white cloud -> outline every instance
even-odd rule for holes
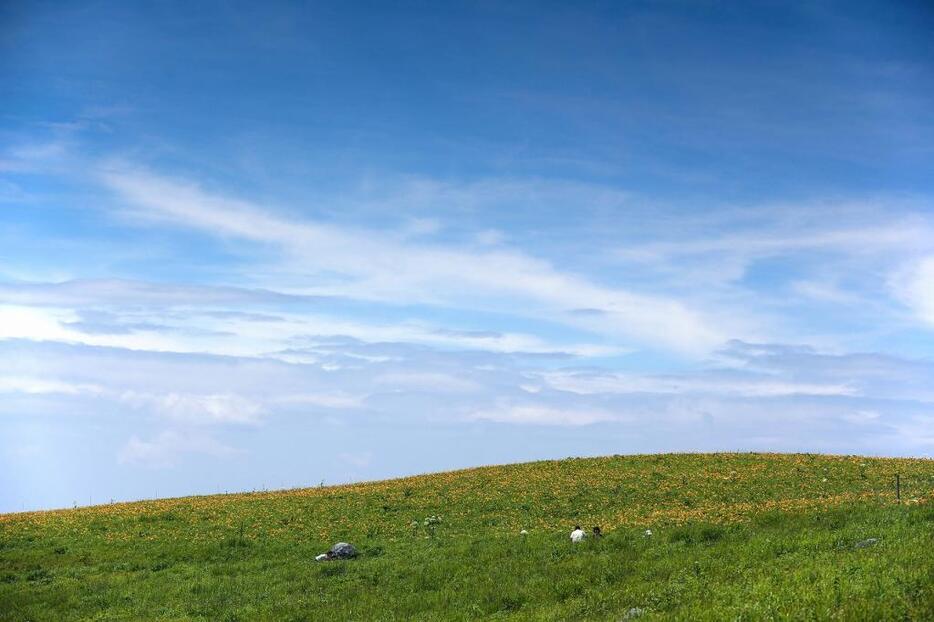
[[[285,294],[257,288],[250,289],[239,287],[158,283],[127,279],[73,279],[54,283],[36,282],[0,283],[0,295],[5,304],[42,306],[143,305],[157,305],[167,307],[207,307],[221,305],[239,305],[283,303],[315,302],[316,298]]]
[[[487,420],[502,423],[524,425],[566,426],[583,426],[601,422],[618,421],[623,420],[622,415],[595,409],[576,409],[572,407],[555,407],[537,404],[518,404],[500,403],[492,408],[484,409],[471,413],[470,418],[478,420]]]
[[[160,416],[186,424],[256,424],[263,415],[263,407],[255,401],[231,393],[206,395],[181,394],[177,393],[160,394],[139,393],[132,391],[126,391],[120,395],[120,400],[136,408],[146,407],[150,409]]]
[[[62,326],[63,321],[74,319],[72,313],[43,309],[36,309],[28,307],[11,305],[0,305],[0,339],[19,339],[52,340],[67,341],[72,333]]]
[[[376,384],[396,390],[410,390],[440,393],[473,393],[482,392],[484,387],[476,382],[465,378],[437,372],[425,371],[409,372],[402,371],[378,375],[374,380]]]
[[[61,138],[40,142],[26,142],[11,146],[0,154],[0,173],[5,172],[23,174],[43,173],[62,166],[63,162],[68,154],[68,140]]]
[[[843,252],[849,254],[863,254],[883,252],[893,248],[924,247],[931,243],[930,226],[911,217],[906,222],[900,222],[856,228],[824,227],[815,231],[804,229],[780,232],[776,234],[748,233],[717,235],[700,239],[650,243],[630,246],[619,250],[617,255],[623,258],[642,261],[656,261],[678,256],[705,255],[728,255],[747,259],[793,253],[806,250]]]
[[[696,296],[718,307],[730,304],[754,308],[767,330],[753,340],[786,340],[800,338],[810,321],[810,313],[790,313],[812,303],[840,305],[852,323],[857,317],[868,327],[890,327],[897,322],[898,305],[886,283],[902,264],[915,265],[919,259],[934,252],[934,221],[930,216],[930,201],[890,198],[855,201],[809,201],[794,205],[761,205],[743,209],[705,211],[703,222],[693,222],[688,218],[677,218],[666,235],[644,236],[627,244],[619,244],[614,256],[632,271],[684,295]],[[780,324],[796,323],[795,331],[783,332]]]
[[[182,458],[189,454],[202,454],[218,458],[230,456],[237,453],[237,451],[208,436],[194,435],[189,431],[166,430],[149,440],[143,440],[133,435],[120,450],[117,457],[120,463],[145,466],[153,468],[169,468],[177,465]]]
[[[845,383],[797,382],[779,378],[752,376],[740,373],[703,373],[676,375],[654,375],[614,373],[610,372],[586,373],[569,371],[545,372],[542,377],[552,388],[583,394],[614,393],[640,393],[673,394],[699,393],[730,396],[762,397],[795,395],[835,396],[858,395],[858,389]]]
[[[0,376],[0,393],[20,393],[41,395],[42,394],[56,394],[75,395],[86,394],[99,395],[105,392],[100,385],[63,382],[55,379],[19,376]]]
[[[181,286],[126,280],[75,280],[58,283],[30,283],[0,284],[0,297],[13,304],[0,307],[0,337],[44,339],[147,350],[245,355],[267,354],[289,360],[306,360],[293,351],[285,352],[296,338],[313,334],[341,334],[368,341],[400,342],[501,352],[566,353],[576,356],[605,356],[623,353],[625,349],[607,344],[550,342],[530,333],[479,331],[440,328],[420,321],[385,322],[356,320],[326,310],[323,299],[264,290],[224,287]],[[275,307],[274,313],[247,311],[251,309],[263,310]]]
[[[720,343],[726,336],[715,320],[675,299],[603,286],[580,276],[558,270],[546,261],[507,249],[467,248],[410,243],[402,236],[314,222],[287,219],[245,201],[215,196],[192,185],[138,171],[112,169],[104,172],[101,178],[126,201],[128,212],[139,218],[167,222],[217,235],[277,246],[305,274],[317,272],[338,275],[338,280],[304,280],[296,293],[335,295],[388,302],[444,304],[472,308],[501,309],[570,323],[603,333],[683,351],[704,351]],[[563,313],[567,308],[597,308],[606,312],[598,317],[581,318]],[[742,329],[733,322],[734,336]]]
[[[354,395],[340,392],[336,393],[331,393],[324,392],[313,394],[296,394],[281,396],[274,399],[272,403],[281,404],[321,407],[329,409],[358,409],[363,407],[367,395]]]
[[[489,229],[479,232],[476,236],[477,243],[483,246],[495,246],[500,245],[506,242],[507,238],[506,234],[500,230]]]
[[[560,367],[560,362],[522,359],[503,353],[453,351],[401,343],[370,343],[339,336],[318,336],[315,342],[330,347],[322,362],[293,364],[270,358],[156,352],[23,340],[0,340],[1,389],[0,421],[29,430],[49,424],[55,432],[40,432],[47,454],[67,464],[87,465],[89,444],[101,455],[117,455],[122,464],[167,468],[182,465],[204,471],[200,486],[221,485],[227,472],[243,486],[263,484],[241,475],[274,463],[276,469],[296,469],[296,482],[346,477],[348,465],[375,477],[390,473],[372,471],[366,454],[379,455],[381,468],[402,470],[451,467],[495,459],[504,461],[588,453],[690,450],[752,450],[933,455],[934,396],[932,363],[871,354],[834,355],[799,346],[732,343],[704,368],[665,374],[636,374]],[[326,371],[325,365],[344,353],[385,353],[383,360],[354,359],[356,366]],[[125,489],[148,495],[153,487],[127,480]],[[37,438],[23,433],[7,445],[36,443]]]
[[[437,233],[442,230],[442,225],[437,219],[431,218],[414,218],[409,220],[404,228],[404,235],[414,237],[429,236]]]
[[[898,272],[892,279],[892,285],[897,295],[905,304],[909,306],[921,321],[934,326],[934,254],[923,258]]]

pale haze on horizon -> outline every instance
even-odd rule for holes
[[[337,483],[532,459],[672,451],[793,451],[934,457],[934,36],[934,6],[927,2],[797,2],[466,3],[12,2],[0,4],[0,512],[169,496]]]

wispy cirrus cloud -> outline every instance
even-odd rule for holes
[[[915,315],[920,321],[934,328],[934,255],[927,255],[914,262],[904,266],[891,278],[890,284],[896,295]]]
[[[900,222],[877,223],[861,227],[843,226],[822,222],[816,231],[812,223],[791,227],[787,225],[771,234],[763,234],[760,227],[746,233],[715,234],[699,239],[688,239],[640,244],[617,250],[617,256],[626,259],[645,261],[655,261],[680,257],[707,255],[735,256],[748,261],[763,257],[794,254],[804,251],[814,251],[824,253],[841,253],[847,255],[869,255],[887,252],[893,249],[902,250],[930,248],[932,244],[932,229],[929,222],[916,216],[903,216]]]
[[[249,202],[208,193],[196,185],[132,169],[108,169],[101,174],[105,183],[119,194],[129,214],[152,221],[161,221],[213,235],[272,245],[284,252],[284,260],[300,266],[305,273],[328,273],[336,276],[325,283],[310,279],[295,288],[302,293],[343,296],[387,302],[417,302],[478,309],[503,309],[573,324],[610,335],[682,351],[706,351],[727,337],[718,319],[676,299],[603,286],[591,280],[553,267],[550,263],[516,250],[456,247],[410,242],[396,235],[281,216]],[[600,317],[570,316],[563,311],[580,306],[604,311]],[[742,330],[734,321],[734,332]]]
[[[166,430],[149,439],[142,439],[134,435],[119,450],[118,459],[121,464],[163,469],[177,466],[181,460],[192,455],[204,455],[215,458],[223,458],[238,454],[236,450],[220,442],[211,436],[203,433],[194,435],[186,431]]]
[[[616,245],[613,258],[634,270],[654,276],[680,292],[707,287],[717,296],[736,299],[752,288],[759,297],[804,304],[813,301],[871,308],[876,312],[890,311],[900,303],[887,282],[905,266],[934,251],[934,228],[929,200],[893,197],[860,200],[808,201],[790,205],[762,205],[708,212],[709,223],[681,219],[668,235]],[[762,286],[757,286],[762,268],[770,272]]]
[[[157,416],[189,424],[256,424],[263,415],[263,406],[255,401],[233,393],[219,393],[203,395],[180,394],[173,392],[157,395],[132,391],[125,391],[120,394],[118,399],[134,408],[146,408],[155,412]]]
[[[216,300],[212,288],[187,287],[185,297],[151,295],[149,284],[123,282],[116,288],[108,284],[107,293],[96,300],[64,294],[63,289],[81,290],[81,282],[71,282],[66,289],[60,284],[1,285],[18,304],[0,304],[0,338],[26,338],[160,351],[195,352],[236,355],[266,355],[288,360],[301,360],[319,357],[323,347],[312,353],[301,346],[316,335],[342,335],[371,342],[395,342],[452,348],[463,348],[508,353],[584,357],[619,355],[628,351],[624,348],[565,337],[558,339],[543,338],[530,332],[480,331],[447,328],[419,318],[394,320],[363,314],[350,314],[339,305],[322,305],[315,298],[293,297],[270,292],[268,298],[248,291],[243,302],[231,303],[226,296]],[[135,296],[138,289],[146,290],[142,296]]]
[[[920,413],[934,405],[934,393],[928,381],[934,371],[931,362],[872,354],[829,354],[809,347],[733,342],[700,369],[664,374],[612,372],[568,366],[550,369],[500,353],[440,350],[404,344],[372,344],[336,339],[323,351],[330,355],[317,361],[289,363],[269,358],[147,352],[24,341],[0,341],[0,361],[9,372],[0,377],[0,390],[7,393],[42,394],[112,403],[113,407],[145,412],[152,419],[173,425],[216,426],[259,424],[293,413],[327,413],[352,423],[376,416],[416,422],[485,420],[528,425],[584,425],[611,421],[649,430],[671,415],[675,422],[687,405],[727,419],[741,415],[791,436],[797,434],[795,427],[774,419],[771,410],[783,403],[789,420],[822,426],[821,409],[878,426],[898,422],[906,412]],[[392,356],[358,356],[368,346]],[[349,358],[339,356],[346,346]],[[878,413],[869,419],[859,413]]]
[[[932,455],[934,445],[926,431],[934,424],[931,362],[875,354],[845,355],[792,346],[734,343],[698,369],[656,374],[576,368],[574,359],[554,360],[477,350],[449,350],[407,343],[371,343],[337,335],[320,336],[304,345],[305,357],[290,362],[276,357],[145,351],[76,344],[14,340],[0,340],[0,392],[3,396],[0,426],[9,446],[36,446],[42,455],[93,449],[95,460],[77,464],[104,469],[96,475],[94,493],[114,489],[118,480],[100,473],[116,460],[124,473],[157,472],[184,466],[203,490],[217,490],[218,482],[251,481],[288,473],[291,482],[342,481],[348,474],[344,453],[379,456],[365,466],[355,466],[355,477],[382,477],[385,464],[393,463],[444,468],[513,458],[516,447],[535,446],[528,458],[591,452],[741,449],[916,455]],[[52,431],[37,437],[30,430],[45,423],[63,426],[62,413],[67,413],[68,446],[48,447]],[[235,478],[242,469],[251,474],[249,480]],[[16,453],[0,460],[26,461]],[[26,497],[28,489],[12,491]]]
[[[471,414],[472,419],[484,420],[515,425],[556,426],[586,426],[594,424],[626,420],[625,414],[592,408],[574,408],[550,406],[543,404],[516,402],[508,400],[501,400],[489,408],[479,410]]]
[[[730,371],[707,371],[694,374],[662,375],[626,374],[608,372],[566,372],[548,372],[542,376],[547,384],[559,390],[583,394],[625,394],[629,393],[680,394],[758,397],[801,395],[812,396],[845,396],[858,394],[857,388],[845,383],[792,382],[787,379],[774,379],[767,376]]]

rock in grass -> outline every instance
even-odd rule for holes
[[[638,618],[645,614],[646,610],[642,608],[638,607],[632,607],[625,613],[622,619],[627,620]]]
[[[336,543],[328,552],[331,559],[349,559],[357,556],[357,551],[351,544],[343,542]]]
[[[855,548],[865,548],[870,547],[874,545],[878,542],[878,538],[870,538],[859,542],[855,544]]]

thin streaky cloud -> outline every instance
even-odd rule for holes
[[[346,277],[348,283],[324,290],[308,286],[309,293],[430,303],[460,306],[474,299],[492,307],[501,296],[538,303],[541,313],[551,314],[559,321],[568,321],[568,316],[554,312],[578,305],[605,310],[605,318],[579,323],[597,330],[679,350],[705,351],[721,343],[725,336],[714,320],[676,300],[604,287],[573,274],[561,272],[547,262],[516,251],[494,251],[405,244],[390,234],[287,220],[245,201],[216,197],[189,183],[180,183],[147,173],[106,171],[102,177],[135,212],[214,235],[231,236],[280,246],[293,261],[299,261],[305,270],[330,270]]]

